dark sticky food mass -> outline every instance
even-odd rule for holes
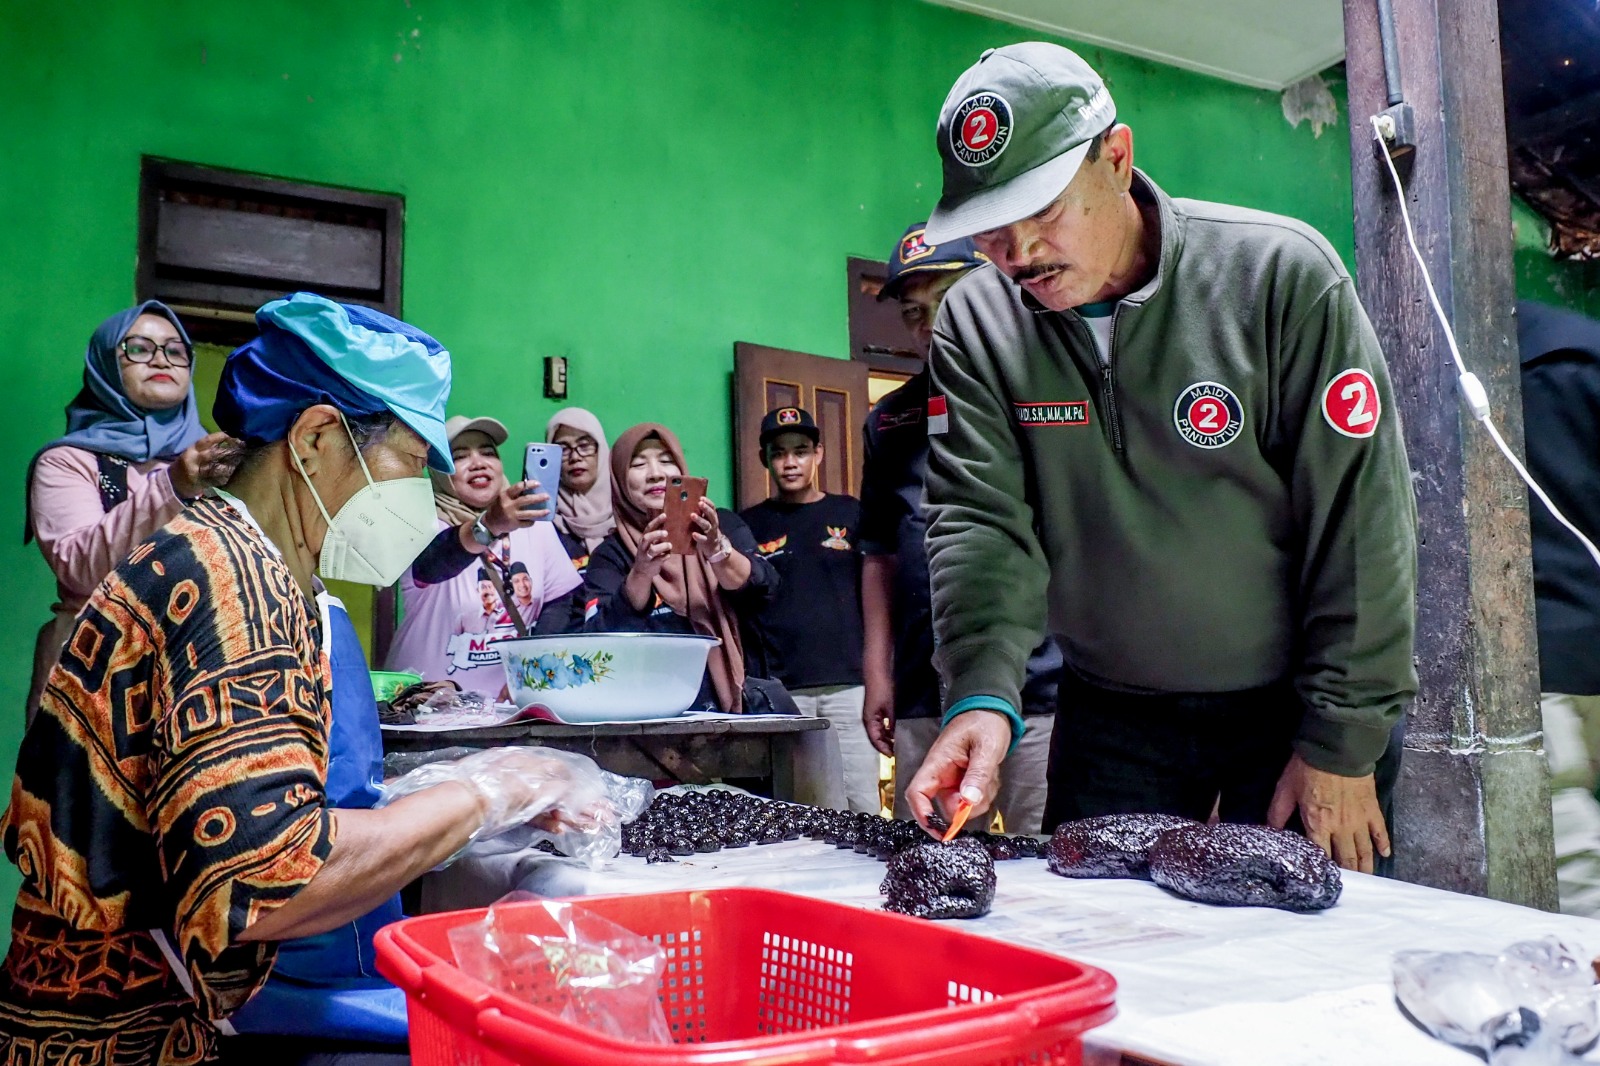
[[[670,862],[679,857],[809,837],[885,861],[898,852],[930,840],[926,832],[914,822],[775,801],[723,788],[660,794],[640,817],[623,828],[622,851],[650,862]],[[982,847],[993,860],[1035,857],[1041,853],[1038,839],[976,832],[962,836]]]
[[[1161,833],[1149,854],[1150,876],[1157,884],[1189,899],[1223,905],[1274,907],[1294,911],[1314,911],[1332,907],[1339,897],[1342,885],[1338,867],[1315,845],[1297,833],[1260,826],[1221,824],[1215,826],[1195,825]]]
[[[1065,823],[1057,828],[1045,851],[1050,871],[1063,876],[1082,878],[1149,878],[1148,853],[1160,834],[1167,830],[1200,824],[1179,816],[1156,814],[1114,814]]]
[[[987,849],[977,840],[963,837],[946,844],[929,841],[899,851],[888,860],[887,874],[879,889],[887,897],[884,909],[924,919],[978,918],[987,913],[992,905],[996,884],[994,861]]]

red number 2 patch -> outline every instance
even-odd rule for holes
[[[1322,398],[1322,413],[1329,425],[1339,433],[1354,438],[1364,438],[1372,436],[1378,425],[1381,413],[1381,405],[1375,381],[1369,373],[1360,369],[1352,368],[1339,373],[1328,383]]]
[[[993,139],[997,124],[994,112],[986,108],[979,108],[971,113],[963,123],[962,139],[968,148],[974,151],[980,151],[988,146]]]

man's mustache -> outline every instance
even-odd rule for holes
[[[1044,264],[1036,264],[1019,270],[1012,278],[1018,282],[1026,282],[1059,270],[1066,270],[1067,264],[1062,263],[1048,263]]]

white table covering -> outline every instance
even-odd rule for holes
[[[1117,1018],[1087,1036],[1090,1066],[1114,1065],[1123,1050],[1177,1066],[1468,1066],[1483,1060],[1424,1035],[1393,1004],[1389,970],[1392,953],[1404,949],[1499,951],[1514,941],[1556,934],[1589,957],[1600,949],[1600,923],[1357,874],[1346,874],[1341,902],[1329,911],[1306,915],[1268,909],[1218,907],[1184,901],[1145,881],[1075,880],[1052,876],[1042,860],[997,862],[998,890],[990,916],[958,924],[965,930],[1059,953],[1108,970],[1118,981]],[[819,842],[797,841],[725,851],[652,866],[626,855],[595,871],[546,856],[517,863],[519,886],[546,895],[621,893],[746,885],[779,889],[868,907],[877,907],[884,864]],[[1600,1062],[1600,1050],[1584,1060]]]

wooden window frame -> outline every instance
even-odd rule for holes
[[[402,319],[404,196],[292,180],[144,155],[141,159],[135,292],[138,300],[160,299],[181,315],[193,340],[233,347],[257,335],[253,311],[261,305],[297,289],[319,290],[340,301],[368,306]],[[299,281],[173,268],[163,271],[159,255],[161,192],[173,188],[223,200],[238,199],[296,209],[295,219],[342,213],[366,216],[364,228],[382,231],[381,286],[376,290],[320,284],[314,279]],[[396,589],[392,586],[374,592],[371,662],[382,665],[397,625]]]
[[[221,198],[235,197],[313,211],[346,210],[360,214],[381,216],[382,235],[381,290],[356,293],[327,287],[329,297],[373,307],[397,318],[402,317],[404,196],[381,193],[303,182],[143,155],[140,174],[138,252],[134,290],[138,299],[159,299],[174,306],[194,328],[195,339],[233,345],[255,334],[253,312],[258,306],[297,288],[320,288],[315,281],[281,283],[268,278],[253,286],[244,274],[236,284],[224,279],[175,277],[163,271],[158,252],[161,191],[176,188]]]

